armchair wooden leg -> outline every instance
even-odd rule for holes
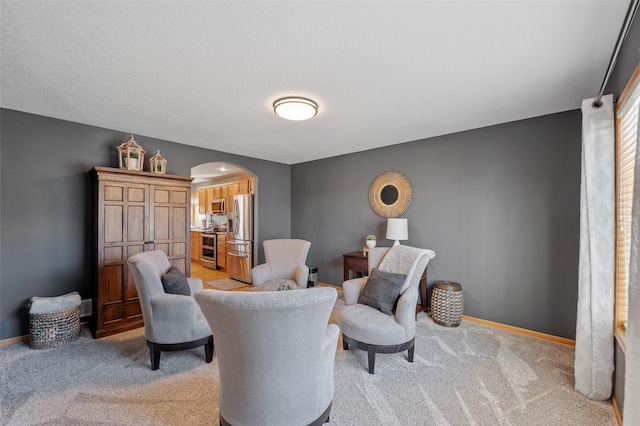
[[[374,374],[375,362],[376,351],[374,345],[370,345],[367,350],[368,354],[368,369],[370,374]]]
[[[150,356],[151,366],[152,370],[158,370],[159,368],[160,359],[161,355],[161,351],[156,348],[154,343],[150,342],[149,341]]]
[[[147,340],[147,344],[150,349],[151,366],[152,370],[159,370],[161,351],[175,351],[196,348],[201,346],[205,346],[205,353],[206,363],[211,363],[213,356],[213,345],[214,343],[212,334],[210,336],[201,338],[193,341],[187,342],[168,344],[170,343],[165,344],[157,343]]]
[[[349,349],[349,345],[345,339],[343,335],[343,350],[347,350]]]
[[[358,341],[343,334],[343,346],[346,350],[350,345],[358,349],[367,351],[368,359],[368,370],[370,374],[374,374],[375,368],[375,359],[376,353],[396,353],[408,350],[408,358],[409,362],[413,362],[415,345],[415,337],[409,341],[401,344],[391,345],[377,345],[369,344]]]
[[[205,358],[207,363],[211,363],[213,358],[213,354],[214,344],[213,336],[209,336],[209,337],[206,344],[205,345]]]

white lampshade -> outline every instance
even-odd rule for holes
[[[400,240],[408,240],[408,222],[406,218],[388,218],[387,224],[386,239],[395,240],[393,246],[398,245]]]
[[[283,98],[275,101],[273,105],[274,111],[280,117],[288,120],[299,121],[307,120],[314,117],[317,113],[318,108],[316,103],[308,99],[293,97]]]

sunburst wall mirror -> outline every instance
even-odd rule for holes
[[[369,199],[370,205],[376,214],[384,218],[392,218],[400,216],[408,210],[412,200],[412,188],[408,179],[401,173],[394,171],[387,171],[377,176],[372,183],[369,190]]]

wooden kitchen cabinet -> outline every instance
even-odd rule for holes
[[[218,185],[213,187],[214,195],[214,199],[222,199],[227,198],[228,194],[228,185]]]
[[[217,233],[217,264],[218,268],[226,269],[227,262],[226,261],[226,243],[227,237],[226,233]]]
[[[127,258],[142,251],[163,250],[170,262],[188,276],[190,275],[190,189],[192,178],[102,167],[95,167],[90,171],[93,181],[93,248],[92,253],[94,269],[93,274],[94,287],[93,310],[91,329],[95,338],[102,337],[143,326],[142,314],[133,278],[128,269]]]
[[[204,188],[200,188],[198,191],[199,212],[199,214],[206,214],[207,212],[206,207],[207,209],[206,191]]]
[[[254,178],[249,176],[247,176],[237,180],[238,189],[237,187],[238,194],[253,194],[255,190],[254,185]]]
[[[202,236],[201,232],[191,231],[191,262],[199,264],[201,263],[202,241]]]
[[[214,194],[214,187],[207,187],[205,188],[206,194],[206,212],[209,213],[211,212],[211,202],[216,198]]]
[[[231,213],[233,209],[233,196],[238,194],[238,186],[237,182],[228,185],[227,192],[227,213]]]

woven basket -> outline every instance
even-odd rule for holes
[[[77,306],[65,309],[46,313],[41,313],[29,314],[29,346],[34,349],[44,349],[56,347],[72,341],[79,337],[80,327],[80,307]]]
[[[449,281],[443,281],[435,284],[432,293],[431,305],[432,309],[431,311],[434,322],[445,327],[456,327],[460,324],[463,312],[464,305],[462,288],[460,284]]]

